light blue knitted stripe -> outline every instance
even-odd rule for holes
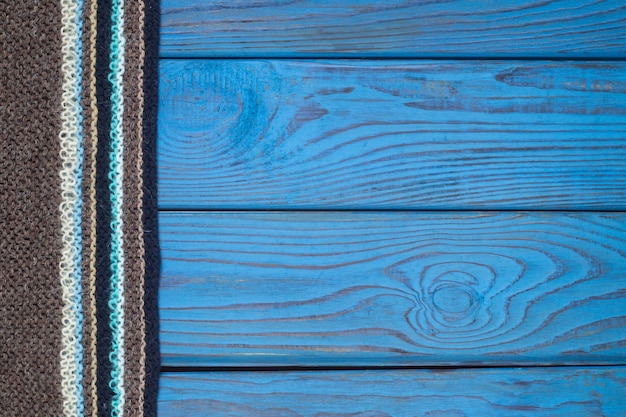
[[[108,176],[110,181],[109,187],[112,208],[111,219],[111,229],[112,233],[111,242],[111,292],[109,302],[110,312],[110,326],[112,330],[112,345],[109,357],[112,365],[110,387],[113,392],[111,410],[112,416],[120,416],[123,412],[123,407],[125,399],[124,390],[124,355],[123,336],[124,332],[123,313],[124,298],[123,289],[124,280],[123,271],[124,265],[122,220],[123,182],[123,166],[122,162],[123,148],[122,120],[123,116],[123,94],[121,80],[124,70],[123,7],[123,0],[112,0],[112,37],[110,49],[110,72],[108,78],[112,86],[111,98],[112,112],[110,137],[111,143],[109,172]]]
[[[76,323],[75,333],[76,343],[76,366],[75,385],[78,401],[77,407],[78,417],[83,416],[84,409],[83,386],[82,388],[83,358],[82,336],[83,322],[82,295],[82,277],[81,266],[82,252],[82,185],[83,136],[83,131],[82,127],[83,119],[81,103],[82,89],[82,37],[83,23],[82,18],[83,0],[77,0],[75,8],[75,22],[77,33],[75,44],[76,52],[75,70],[76,76],[76,86],[75,109],[77,124],[76,144],[78,161],[74,173],[76,200],[73,210],[74,226],[74,244],[75,248],[74,269],[75,273],[74,282],[75,291],[74,304]]]

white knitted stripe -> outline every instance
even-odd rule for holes
[[[124,377],[125,371],[124,326],[124,261],[123,238],[123,152],[124,146],[123,123],[124,106],[123,93],[123,79],[125,63],[125,39],[123,31],[124,23],[124,0],[114,0],[112,15],[112,56],[110,80],[112,84],[111,165],[110,178],[112,187],[111,191],[112,201],[112,220],[113,232],[112,236],[113,260],[112,292],[115,296],[110,301],[113,335],[113,347],[112,358],[114,359],[112,377],[112,387],[114,391],[112,415],[122,417],[124,413],[125,397]]]
[[[62,249],[60,267],[60,281],[62,288],[62,323],[60,365],[64,416],[79,416],[82,401],[76,388],[82,382],[77,361],[77,333],[79,324],[77,318],[78,308],[76,304],[77,288],[76,281],[77,277],[76,262],[77,252],[76,229],[81,226],[75,222],[75,209],[79,204],[77,192],[77,179],[75,175],[81,165],[78,152],[79,142],[79,93],[77,89],[77,67],[78,57],[76,49],[78,38],[76,23],[77,6],[73,0],[61,0],[62,22],[62,71],[63,77],[61,103],[60,155],[62,163],[60,175],[61,181],[61,198],[60,211],[62,242]]]

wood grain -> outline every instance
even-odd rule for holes
[[[475,209],[626,210],[626,64],[578,62],[428,61],[417,63],[398,61],[242,61],[164,60],[161,65],[158,141],[159,163],[159,203],[162,209],[425,209],[442,210]]]
[[[493,369],[442,370],[297,372],[223,372],[200,374],[164,374],[161,378],[159,416],[194,417],[201,415],[243,417],[340,417],[392,417],[531,416],[570,417],[623,416],[626,391],[626,370],[622,367],[611,368]]]
[[[460,364],[625,364],[626,351],[626,213],[534,213],[512,212],[421,213],[401,212],[304,212],[208,213],[162,213],[160,230],[163,264],[160,293],[162,355],[164,366],[348,365],[353,366]]]
[[[481,0],[474,1],[454,0],[254,0],[162,0],[161,54],[165,57],[315,57],[323,56],[344,57],[559,57],[626,57],[626,4],[621,0],[586,1],[576,0],[540,1],[534,0],[503,1]]]

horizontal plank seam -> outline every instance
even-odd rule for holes
[[[520,366],[513,366],[509,364],[477,365],[455,366],[438,366],[434,365],[424,366],[314,366],[244,366],[240,367],[236,366],[192,366],[188,367],[172,366],[166,366],[161,368],[161,373],[198,373],[221,372],[298,372],[341,371],[377,371],[400,370],[434,370],[441,371],[493,369],[518,369],[522,368],[526,369],[537,368],[566,369],[577,368],[575,369],[595,368],[599,367],[606,368],[615,368],[626,367],[626,362],[614,364],[595,364],[586,362],[578,364],[561,364],[557,365],[541,364],[531,364]]]
[[[299,212],[310,213],[374,213],[445,213],[449,212],[470,213],[498,213],[502,212],[513,213],[517,212],[530,213],[608,213],[621,214],[626,213],[626,211],[621,209],[526,209],[522,208],[510,209],[482,209],[478,208],[464,209],[410,209],[402,208],[398,209],[390,208],[339,208],[333,209],[287,208],[274,207],[266,209],[258,208],[223,208],[205,209],[187,208],[183,209],[163,208],[158,209],[160,213],[222,213],[278,213],[282,212],[289,213]]]
[[[244,61],[257,60],[284,60],[288,61],[315,60],[361,60],[365,59],[375,61],[543,61],[566,62],[578,61],[595,62],[626,62],[626,56],[613,57],[591,56],[569,56],[565,57],[561,56],[496,56],[492,57],[482,56],[439,56],[435,55],[429,56],[380,56],[358,55],[298,55],[294,56],[272,55],[264,55],[208,56],[166,55],[161,55],[159,60],[214,60],[240,60]]]

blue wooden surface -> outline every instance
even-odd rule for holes
[[[358,213],[354,212],[186,213],[163,213],[160,218],[163,259],[162,283],[160,292],[162,353],[165,366],[242,366],[335,365],[350,366],[463,364],[548,364],[565,363],[624,364],[626,356],[626,213],[520,213],[510,212]]]
[[[161,54],[165,57],[297,57],[330,56],[353,57],[509,57],[513,56],[554,57],[613,57],[626,58],[626,3],[622,0],[561,0],[547,1],[525,0],[429,0],[254,0],[162,0]]]
[[[161,63],[158,141],[163,274],[160,294],[163,365],[158,415],[367,417],[398,416],[626,416],[626,225],[626,3],[622,0],[477,0],[162,0],[161,41]],[[370,368],[363,371],[279,371],[289,365],[312,369],[319,365]],[[246,371],[190,373],[197,367],[252,367]],[[455,370],[412,369],[392,370],[378,367],[453,365]],[[486,368],[519,365],[525,368]]]
[[[159,118],[159,205],[165,209],[543,209],[583,209],[626,210],[626,65],[622,63],[593,63],[497,61],[330,61],[164,60],[161,66]]]
[[[169,374],[161,378],[160,416],[183,417],[212,416],[249,417],[386,417],[536,416],[591,417],[625,415],[624,404],[626,393],[626,371],[623,367],[599,368],[541,368],[444,370],[297,372],[220,372],[200,374]]]

